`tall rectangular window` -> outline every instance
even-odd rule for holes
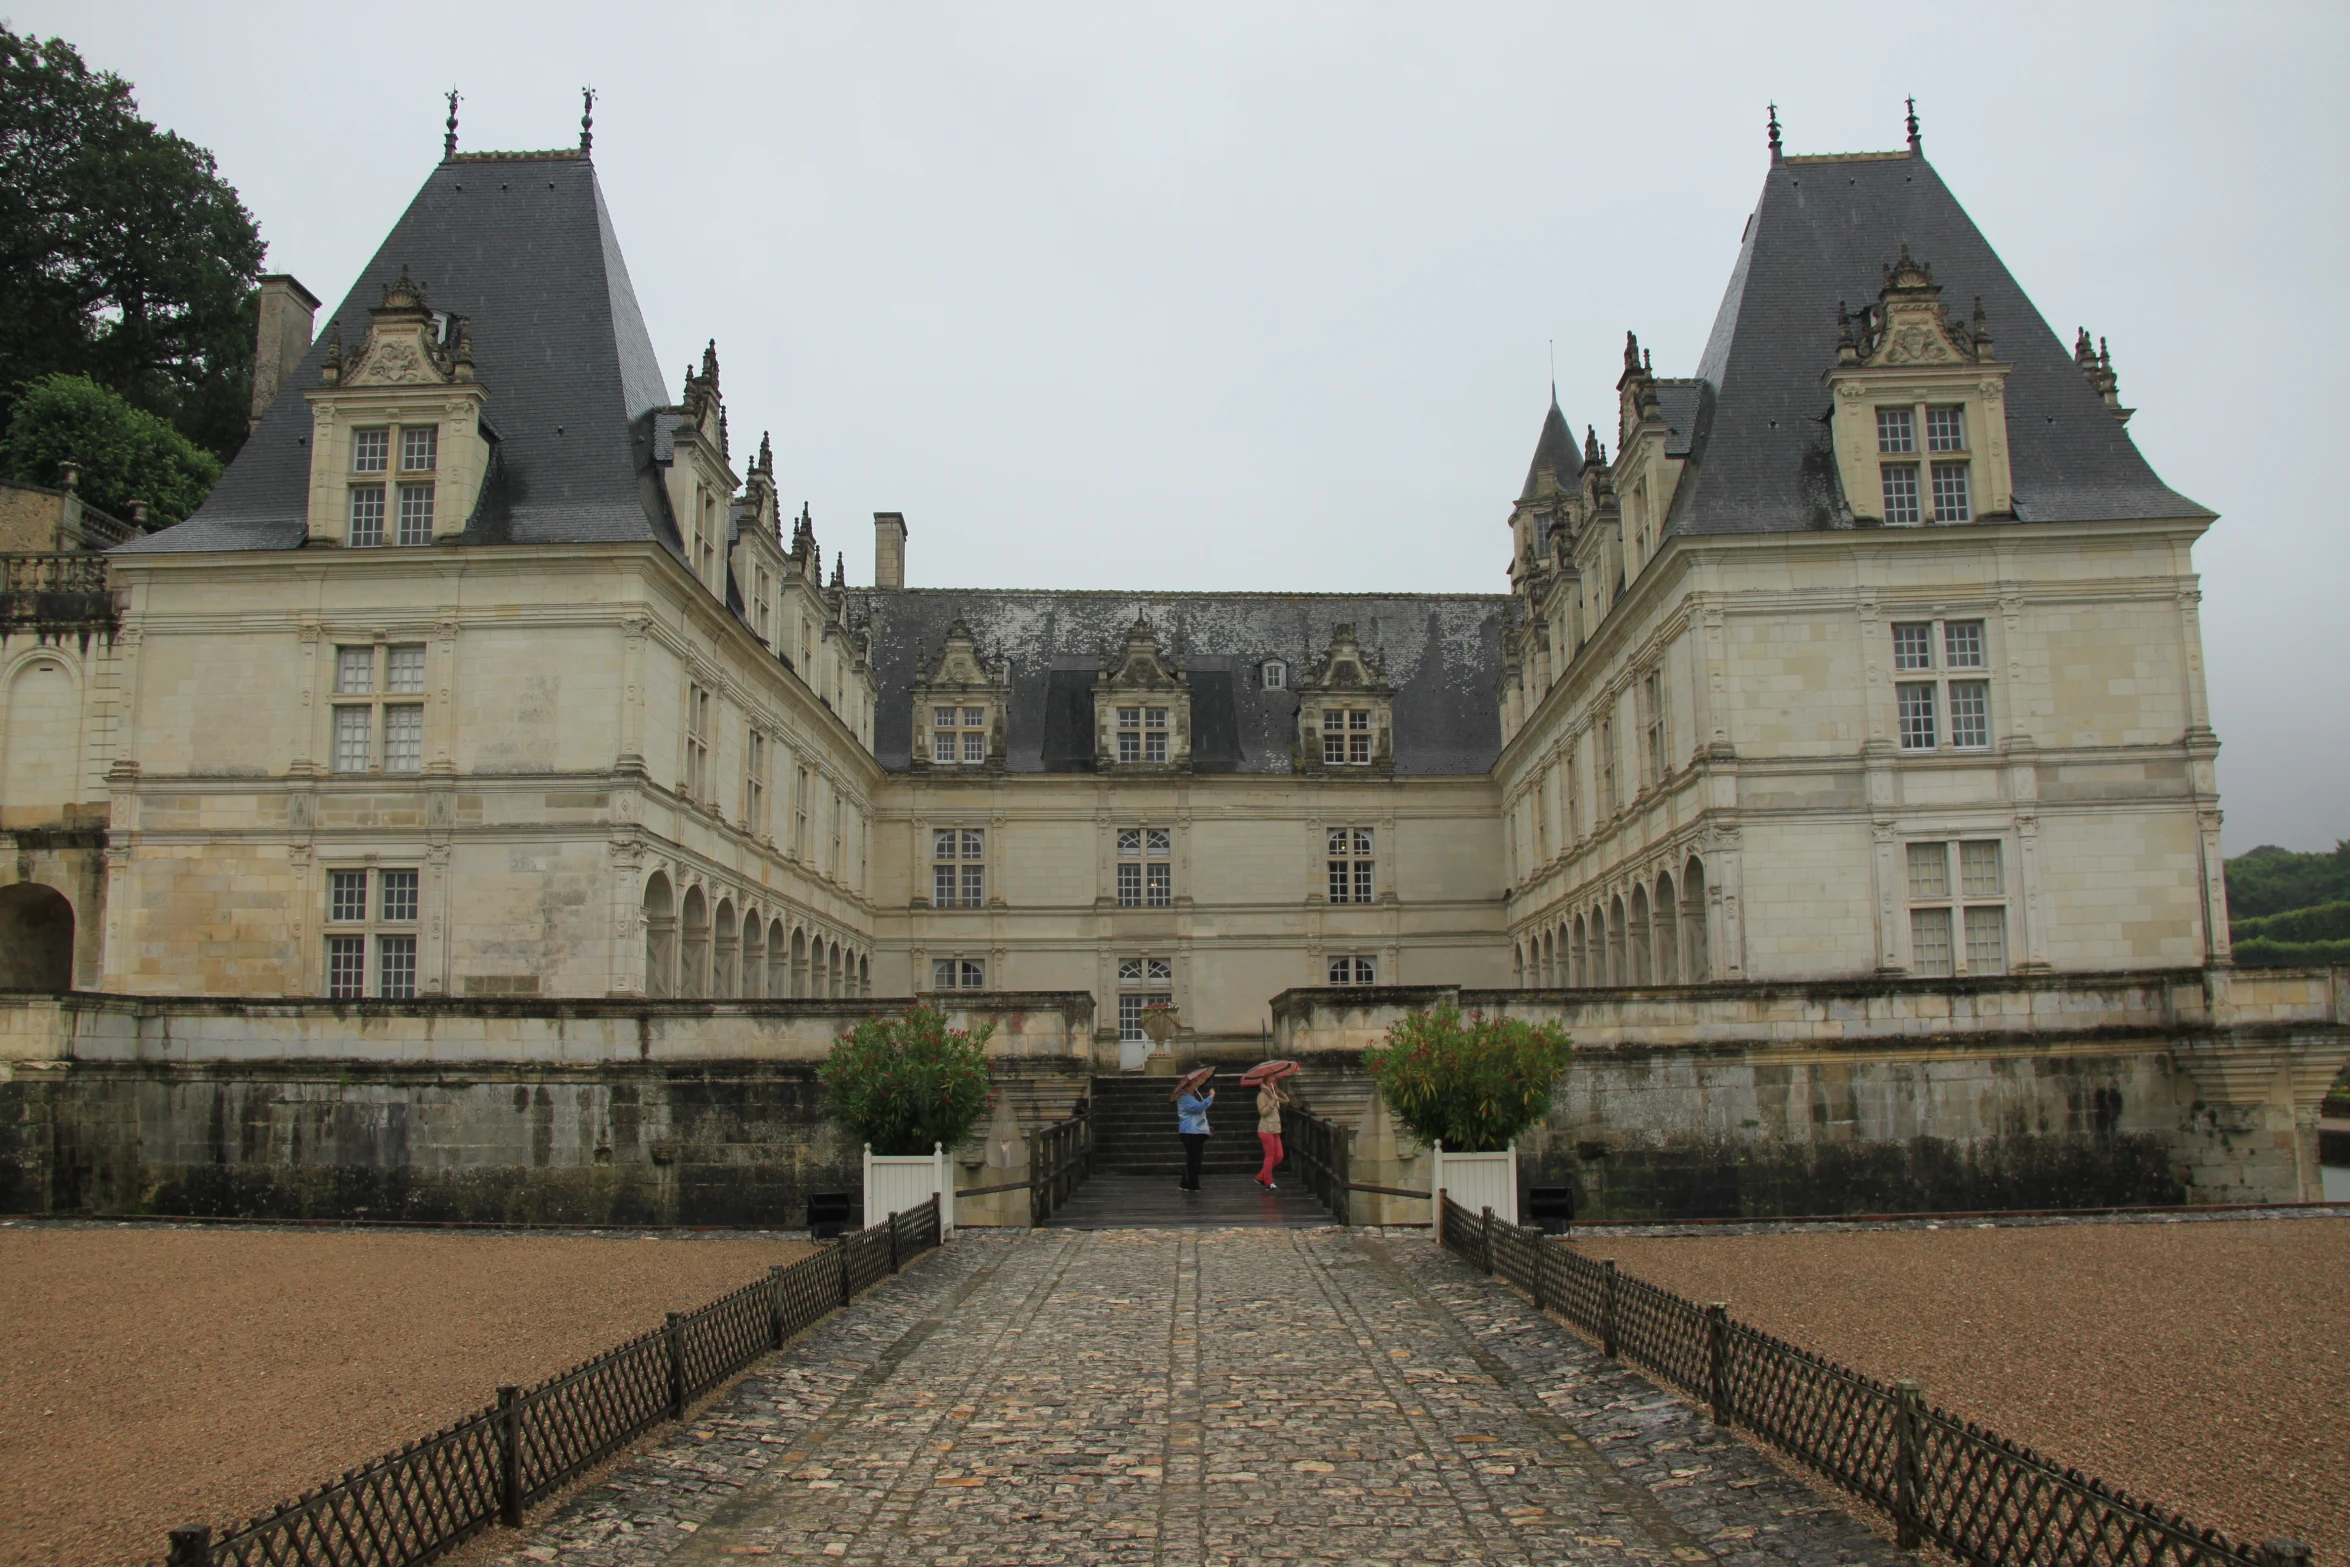
[[[416,974],[416,938],[412,936],[379,936],[377,940],[378,956],[378,995],[387,999],[407,999],[414,997]]]
[[[712,703],[711,693],[697,685],[689,685],[686,708],[687,730],[685,741],[686,753],[686,793],[688,798],[707,808],[714,806],[709,787],[709,727]]]
[[[1652,669],[1644,677],[1641,690],[1643,729],[1644,782],[1651,783],[1661,782],[1667,771],[1663,688],[1661,672]]]
[[[811,782],[809,769],[804,766],[796,768],[791,847],[792,856],[805,861],[808,851],[809,803]]]
[[[386,999],[410,999],[417,994],[419,893],[419,872],[412,868],[330,869],[327,874],[327,933],[324,943],[326,989],[330,997],[349,999],[370,996]]]
[[[404,484],[399,487],[399,506],[397,544],[404,546],[426,545],[432,541],[434,510],[434,486],[430,484]]]
[[[1915,842],[1907,846],[1912,971],[1926,977],[1946,977],[1962,972],[1972,975],[1999,975],[2008,972],[2007,915],[2002,846],[1997,839]]]
[[[1326,863],[1328,898],[1331,903],[1369,903],[1375,900],[1374,830],[1367,827],[1341,827],[1326,829]]]
[[[746,734],[746,761],[744,818],[746,830],[757,836],[763,836],[766,830],[767,758],[767,742],[763,732],[751,727]]]
[[[385,487],[380,484],[361,484],[350,487],[347,541],[351,547],[379,547],[384,541],[385,505]]]
[[[1922,520],[1918,469],[1915,463],[1886,463],[1881,468],[1884,509],[1884,521],[1889,525],[1916,525]]]
[[[1165,764],[1170,756],[1170,709],[1163,707],[1119,707],[1117,711],[1117,758],[1122,763]]]
[[[2004,974],[2008,969],[2004,907],[1969,907],[1964,911],[1967,966],[1970,973],[1989,975]]]
[[[1900,748],[1904,750],[1932,750],[1937,745],[1936,686],[1931,682],[1906,682],[1895,685]]]
[[[1953,973],[1951,910],[1945,907],[1914,909],[1911,914],[1912,966],[1914,972],[1924,977],[1947,977]]]
[[[366,917],[368,872],[361,870],[334,870],[329,872],[329,920],[338,923],[363,921]]]
[[[1877,426],[1880,453],[1908,453],[1916,450],[1915,439],[1914,412],[1909,408],[1882,408],[1877,409]]]
[[[380,901],[381,918],[386,922],[412,923],[418,918],[419,890],[419,872],[414,869],[380,871],[381,896]]]
[[[1612,815],[1619,806],[1617,783],[1617,749],[1611,716],[1602,720],[1598,730],[1597,747],[1599,755],[1600,789],[1600,807],[1604,815]]]
[[[1951,745],[1961,749],[1983,749],[1991,744],[1988,681],[1950,681],[1949,694]]]
[[[1939,462],[1932,465],[1932,486],[1935,521],[1945,524],[1971,521],[1969,466],[1966,462]]]
[[[384,709],[384,768],[387,773],[413,774],[421,771],[423,708],[417,704],[387,704]]]
[[[1368,766],[1373,760],[1373,714],[1369,709],[1325,708],[1322,714],[1322,748],[1324,765]]]
[[[337,999],[359,998],[365,994],[366,970],[365,953],[366,937],[354,935],[329,935],[326,940],[328,995]]]
[[[333,771],[340,773],[363,773],[369,770],[373,707],[358,703],[334,708],[334,732]]]
[[[1156,1004],[1165,1004],[1171,1000],[1172,963],[1164,957],[1129,957],[1118,960],[1120,1041],[1137,1042],[1148,1040],[1148,1036],[1142,1025],[1145,1009]]]
[[[932,707],[931,761],[943,765],[985,763],[987,756],[987,726],[989,711],[985,706],[939,705]]]
[[[1169,907],[1172,902],[1171,829],[1165,828],[1139,827],[1118,829],[1116,844],[1117,853],[1116,888],[1118,905],[1128,907]]]
[[[976,828],[944,828],[933,830],[933,904],[937,907],[983,907],[986,901],[985,830]]]
[[[434,471],[437,467],[437,426],[403,426],[401,433],[401,471],[410,473]]]

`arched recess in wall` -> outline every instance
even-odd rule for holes
[[[740,945],[741,984],[739,993],[746,998],[760,998],[764,993],[766,960],[763,936],[764,926],[756,909],[746,912],[742,923]]]
[[[1526,975],[1525,944],[1513,942],[1513,988],[1527,988]]]
[[[739,995],[739,929],[736,923],[736,911],[731,899],[722,897],[716,906],[714,952],[710,996],[718,998],[729,998]]]
[[[1660,873],[1656,883],[1654,901],[1652,956],[1655,984],[1677,984],[1685,981],[1680,966],[1678,928],[1678,909],[1673,880],[1669,873]]]
[[[57,813],[73,799],[79,749],[80,709],[75,679],[62,661],[44,653],[28,659],[7,682],[5,728],[0,733],[0,811],[27,826]]]
[[[790,996],[789,979],[789,952],[786,928],[780,919],[776,919],[769,926],[766,943],[767,967],[766,996],[772,1000]]]
[[[1711,980],[1705,874],[1701,860],[1693,855],[1685,867],[1681,888],[1680,905],[1687,978],[1691,983]]]
[[[796,998],[804,999],[811,996],[807,937],[804,930],[795,928],[790,938],[791,994]]]
[[[1588,921],[1584,915],[1578,913],[1574,919],[1569,940],[1569,986],[1587,987],[1591,982],[1588,958]]]
[[[681,997],[692,999],[704,998],[708,993],[710,930],[707,906],[701,887],[688,888],[682,903],[679,982],[676,993]]]
[[[870,975],[870,955],[860,955],[857,960],[858,992],[860,998],[870,998],[872,993]]]
[[[665,872],[655,871],[647,883],[642,899],[645,924],[645,984],[647,997],[666,998],[675,994],[676,975],[677,925],[671,884]]]
[[[75,917],[70,901],[55,889],[35,883],[19,883],[0,889],[0,989],[62,991],[71,989]]]
[[[1627,929],[1627,954],[1630,982],[1636,985],[1647,985],[1655,982],[1656,977],[1651,965],[1651,916],[1649,898],[1645,886],[1636,885],[1633,892]]]
[[[1618,895],[1611,899],[1608,908],[1608,942],[1607,963],[1610,985],[1622,986],[1631,983],[1626,941],[1627,916],[1624,900]]]

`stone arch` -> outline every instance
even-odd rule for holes
[[[75,917],[71,902],[59,891],[39,883],[21,882],[0,889],[0,989],[64,991],[72,988]]]
[[[1513,988],[1527,988],[1526,977],[1526,944],[1519,942],[1513,942]]]
[[[676,993],[681,998],[698,999],[709,995],[710,951],[710,924],[707,904],[702,887],[696,885],[688,888],[681,903],[679,980]]]
[[[674,896],[667,872],[656,870],[647,881],[642,898],[642,908],[645,925],[645,993],[650,998],[668,998],[676,991],[677,925]]]
[[[843,996],[842,949],[837,941],[827,942],[826,968],[827,998],[838,999]]]
[[[771,921],[768,929],[765,946],[767,964],[765,994],[773,1000],[790,996],[790,964],[787,932],[782,920],[778,917]]]
[[[1628,977],[1633,985],[1647,985],[1655,982],[1651,963],[1651,905],[1645,884],[1635,884],[1630,901],[1626,933],[1626,950]]]
[[[1653,911],[1652,959],[1655,984],[1679,984],[1683,978],[1680,967],[1679,912],[1672,875],[1668,872],[1660,872],[1656,881],[1652,905]]]
[[[1569,984],[1577,988],[1590,985],[1588,961],[1588,921],[1582,913],[1574,916],[1569,938]]]
[[[741,981],[739,994],[746,998],[760,998],[765,994],[766,958],[764,936],[765,924],[756,908],[746,910],[742,924],[740,946],[740,967]]]
[[[25,659],[6,684],[5,726],[0,726],[0,806],[14,812],[46,810],[58,814],[75,798],[79,763],[80,705],[77,679],[67,663],[54,654],[41,653]]]
[[[1613,897],[1607,906],[1608,920],[1608,942],[1606,965],[1609,984],[1619,986],[1629,983],[1628,955],[1626,948],[1627,911],[1622,897],[1619,893]]]
[[[733,997],[739,994],[739,945],[740,931],[732,899],[722,895],[717,903],[713,923],[713,952],[709,995],[715,998]]]
[[[1701,859],[1693,854],[1684,868],[1679,905],[1683,937],[1684,971],[1689,982],[1703,982],[1711,980],[1705,874]]]
[[[792,931],[790,947],[791,978],[791,992],[794,997],[804,999],[811,996],[808,945],[808,939],[804,929],[796,928]]]
[[[870,998],[871,994],[870,965],[870,954],[859,954],[856,961],[857,983],[857,993],[861,999]]]

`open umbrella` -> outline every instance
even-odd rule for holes
[[[1185,1094],[1195,1092],[1205,1085],[1215,1074],[1216,1068],[1212,1066],[1203,1066],[1191,1070],[1183,1074],[1177,1081],[1174,1092],[1174,1097],[1180,1097]]]
[[[1241,1086],[1255,1086],[1261,1083],[1278,1080],[1296,1074],[1301,1070],[1300,1064],[1293,1060],[1267,1060],[1248,1070],[1240,1079]]]

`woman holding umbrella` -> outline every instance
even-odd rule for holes
[[[1193,1069],[1179,1079],[1171,1096],[1178,1113],[1178,1135],[1184,1149],[1185,1169],[1179,1188],[1186,1191],[1201,1190],[1201,1166],[1206,1142],[1210,1134],[1207,1112],[1214,1099],[1214,1091],[1206,1086],[1215,1073],[1212,1066]]]
[[[1264,1154],[1264,1162],[1255,1178],[1260,1187],[1268,1192],[1279,1190],[1272,1176],[1284,1159],[1282,1108],[1291,1101],[1278,1085],[1281,1079],[1299,1070],[1297,1063],[1288,1061],[1270,1061],[1250,1070],[1242,1079],[1243,1085],[1257,1085],[1258,1135]]]

